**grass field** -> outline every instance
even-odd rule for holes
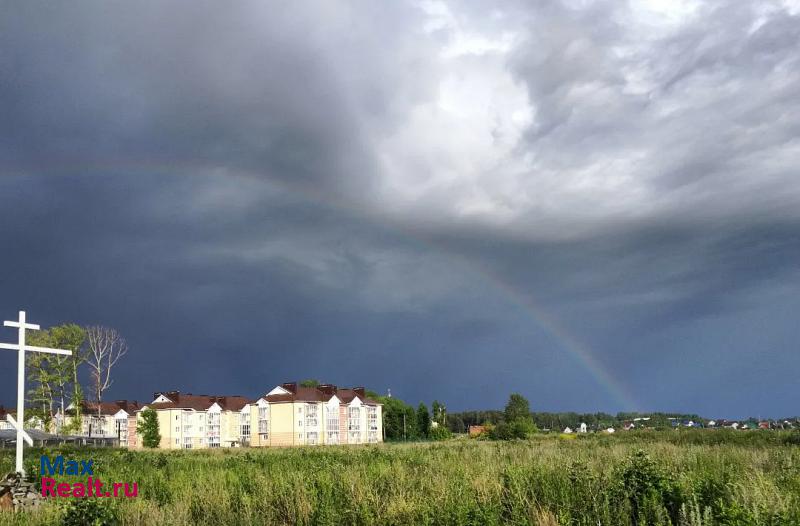
[[[787,435],[776,432],[666,431],[569,438],[550,435],[519,442],[494,442],[458,439],[440,443],[388,444],[375,446],[158,452],[130,452],[122,450],[62,450],[70,458],[95,459],[95,474],[105,482],[138,482],[140,496],[134,499],[88,499],[89,510],[61,501],[35,514],[0,514],[0,524],[80,524],[79,513],[94,514],[94,503],[104,507],[123,524],[193,525],[286,524],[442,524],[574,524],[578,525],[653,524],[800,524],[800,447],[787,444]],[[13,450],[0,450],[0,472],[12,470]],[[41,451],[27,450],[26,458],[31,466]],[[77,477],[63,477],[64,481],[77,482]]]

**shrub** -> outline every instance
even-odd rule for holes
[[[661,522],[665,510],[674,524],[678,522],[681,505],[680,493],[674,480],[652,460],[648,454],[642,450],[638,450],[629,457],[621,472],[622,486],[626,497],[630,505],[631,521],[635,524],[651,524]]]
[[[784,442],[789,445],[800,445],[800,429],[795,429],[785,437]]]
[[[64,515],[61,522],[62,526],[116,526],[118,522],[116,511],[112,506],[102,504],[96,498],[82,498],[68,501]]]
[[[520,419],[510,423],[504,422],[499,424],[492,429],[489,433],[490,438],[497,440],[504,440],[525,439],[530,437],[530,435],[534,433],[536,429],[534,424],[527,420]]]
[[[445,440],[451,438],[452,434],[450,430],[446,427],[441,425],[429,428],[428,437],[432,440]]]

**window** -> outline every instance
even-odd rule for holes
[[[375,431],[378,429],[377,422],[377,407],[367,407],[367,417],[368,429],[371,431]]]
[[[316,445],[317,443],[318,437],[318,433],[316,432],[308,432],[307,435],[307,444],[312,445]]]
[[[306,404],[306,417],[305,421],[306,423],[306,427],[310,427],[315,428],[318,426],[318,408],[317,404]]]
[[[339,407],[328,407],[327,409],[326,422],[327,438],[326,442],[329,444],[338,444],[339,440]]]
[[[180,443],[178,438],[175,438],[175,445],[179,445],[179,443]]]
[[[207,420],[208,425],[206,434],[209,441],[210,447],[219,447],[220,433],[220,413],[216,412],[212,412],[207,415]],[[216,446],[210,445],[214,443],[218,444]]]
[[[249,444],[250,436],[250,426],[249,413],[240,413],[240,442],[243,444]]]
[[[268,427],[269,421],[269,406],[265,406],[263,407],[259,407],[259,418],[258,422],[259,430],[259,434],[261,439],[268,439],[269,435]]]
[[[348,434],[350,442],[356,442],[360,441],[360,407],[352,407],[348,409]]]
[[[352,431],[360,431],[360,408],[356,407],[351,407],[348,411],[348,429]]]
[[[128,438],[128,418],[116,418],[115,421],[115,433],[118,437],[121,445],[126,445]]]
[[[192,449],[192,439],[189,437],[185,437],[184,440],[183,448],[186,449]]]

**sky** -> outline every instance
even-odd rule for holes
[[[64,322],[117,327],[131,348],[117,366],[106,398],[147,401],[159,390],[259,396],[278,383],[312,378],[341,385],[359,385],[415,403],[439,399],[451,410],[501,408],[512,391],[525,395],[535,411],[686,411],[714,417],[783,416],[799,414],[800,323],[800,1],[796,0],[575,0],[370,2],[330,2],[2,2],[0,25],[0,317],[14,320],[19,309],[44,327]],[[0,403],[15,404],[16,355],[0,351]],[[14,330],[0,327],[0,341],[14,341]]]

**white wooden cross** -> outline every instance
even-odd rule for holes
[[[25,420],[24,415],[25,375],[25,352],[39,352],[71,356],[72,351],[66,350],[29,346],[25,345],[26,336],[25,329],[40,330],[39,325],[26,323],[26,311],[19,311],[19,321],[4,321],[4,326],[18,328],[18,344],[12,344],[0,343],[0,349],[14,350],[18,351],[17,422],[10,420],[15,426],[17,431],[16,442],[16,471],[24,476],[23,461],[23,440],[30,440],[23,428]]]

